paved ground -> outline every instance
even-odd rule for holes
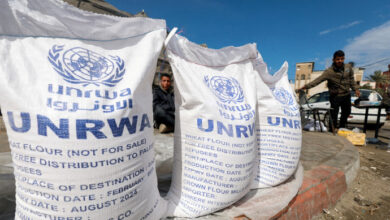
[[[0,219],[13,219],[15,206],[15,186],[13,173],[13,169],[11,165],[11,158],[9,150],[7,137],[1,120],[0,125]]]
[[[298,195],[291,201],[289,205],[275,216],[281,219],[309,219],[320,212],[324,209],[335,204],[356,176],[359,165],[359,154],[354,146],[343,138],[327,133],[303,132],[303,143],[301,156],[301,160],[304,170],[304,176],[303,183],[299,190]],[[2,132],[0,135],[0,219],[7,219],[6,216],[12,218],[14,207],[14,183],[8,145],[6,139],[6,135]],[[162,157],[166,159],[158,160],[157,168],[160,175],[161,184],[160,185],[163,192],[168,189],[167,181],[170,177],[169,171],[171,158],[168,157],[174,147],[171,147],[167,150],[161,150],[157,152],[157,157]],[[173,135],[163,136],[157,135],[157,143],[163,146],[173,144]],[[250,205],[254,210],[259,208],[255,203]],[[249,219],[244,215],[235,219]],[[248,203],[244,203],[247,207],[248,209]]]
[[[359,219],[370,220],[385,219],[390,220],[390,149],[387,148],[388,145],[368,144],[365,146],[357,147],[360,155],[360,168],[357,176],[353,182],[348,188],[336,205],[326,209],[324,209],[322,213],[313,218],[313,220],[326,220],[343,219],[352,220]],[[380,131],[381,136],[390,138],[390,121],[388,121],[386,125]],[[367,134],[368,137],[374,137],[374,131],[369,131]],[[384,143],[389,143],[389,139],[380,138]]]

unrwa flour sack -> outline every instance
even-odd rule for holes
[[[169,201],[168,210],[168,215],[184,217],[193,217],[208,214],[233,204],[248,192],[253,176],[253,166],[256,153],[254,129],[255,123],[256,97],[254,79],[255,74],[251,60],[256,57],[256,51],[255,44],[246,45],[241,47],[229,47],[217,50],[205,48],[190,42],[186,38],[175,35],[168,44],[167,51],[175,79],[175,93],[176,115],[174,145],[174,160],[172,184],[167,196]]]
[[[264,62],[260,54],[258,54],[258,58],[254,62],[254,66],[258,73],[256,78],[257,96],[257,103],[258,107],[256,129],[258,152],[258,163],[256,175],[251,187],[254,189],[275,186],[287,180],[296,170],[299,160],[301,148],[301,140],[302,136],[301,129],[301,122],[300,118],[299,107],[293,95],[292,89],[289,83],[287,74],[288,66],[286,61],[279,70],[274,75],[270,75]]]
[[[16,183],[16,219],[71,219],[76,220],[115,219],[159,219],[166,210],[166,202],[159,196],[154,164],[152,102],[151,86],[157,60],[166,34],[165,21],[143,18],[123,18],[99,15],[82,11],[61,1],[21,0],[0,1],[0,102],[6,125],[13,160]]]

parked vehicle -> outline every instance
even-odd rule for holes
[[[300,106],[306,111],[310,111],[311,108],[330,108],[329,95],[329,91],[318,93],[313,95],[307,99],[307,103]],[[361,105],[379,105],[382,100],[382,96],[374,90],[360,89],[360,99],[365,100],[366,101],[361,101]],[[351,114],[348,119],[348,123],[364,123],[365,113],[365,109],[357,108],[354,105],[355,100],[359,98],[356,96],[354,90],[351,93],[351,102],[352,106],[351,110]],[[368,124],[376,124],[378,109],[369,109]],[[382,109],[380,119],[380,123],[382,126],[386,118],[386,114],[385,109]],[[325,110],[323,113],[323,117],[328,117]],[[340,110],[338,117],[339,119],[341,114]]]

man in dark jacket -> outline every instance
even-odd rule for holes
[[[355,91],[357,97],[360,97],[360,92],[356,83],[354,79],[354,73],[351,64],[344,64],[345,56],[344,51],[339,50],[334,53],[333,58],[333,63],[331,67],[327,69],[317,78],[311,82],[303,86],[300,90],[309,89],[316,86],[322,82],[327,80],[329,92],[329,97],[332,110],[331,113],[332,118],[334,127],[337,128],[337,118],[340,107],[341,111],[340,123],[339,128],[345,128],[347,120],[351,112],[351,96],[350,91],[351,89]]]
[[[171,86],[171,76],[167,74],[161,74],[160,79],[160,86],[153,89],[153,110],[155,123],[157,127],[161,133],[167,133],[173,131],[174,129],[175,110],[173,89]]]

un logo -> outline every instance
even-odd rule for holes
[[[273,88],[272,91],[274,96],[281,104],[286,105],[294,105],[294,101],[292,96],[288,91],[283,88]]]
[[[244,98],[243,91],[239,84],[237,80],[233,78],[229,78],[221,76],[214,76],[209,79],[209,77],[205,75],[204,80],[204,81],[211,90],[222,102],[227,103],[232,103],[243,102]]]
[[[76,84],[81,84],[85,86],[92,84],[97,86],[104,85],[112,87],[116,85],[120,81],[121,81],[125,73],[124,62],[119,56],[112,56],[106,57],[90,50],[80,47],[74,47],[63,52],[65,46],[54,45],[50,51],[49,49],[48,59],[57,73],[63,77],[65,81]]]

